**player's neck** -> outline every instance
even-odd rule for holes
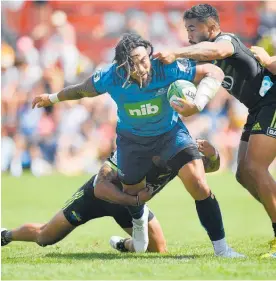
[[[211,41],[211,42],[215,40],[218,36],[219,35],[223,32],[219,29],[217,31],[213,32],[214,33],[210,36],[209,41]]]

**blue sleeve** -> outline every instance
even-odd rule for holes
[[[110,65],[110,66],[104,69],[97,70],[91,77],[92,83],[97,93],[102,94],[108,92],[109,92],[109,86],[113,84],[112,83],[113,79],[112,80],[113,65]]]
[[[168,66],[170,66],[175,70],[177,70],[173,72],[176,74],[178,80],[182,80],[193,81],[195,77],[196,71],[196,62],[192,60],[188,59],[178,59],[173,63]]]

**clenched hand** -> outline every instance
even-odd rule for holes
[[[209,158],[210,157],[211,157],[216,154],[216,151],[214,147],[206,140],[201,139],[197,139],[196,141],[198,148],[199,151],[205,156]]]
[[[165,64],[170,64],[172,63],[177,59],[175,54],[173,52],[167,51],[162,51],[164,52],[160,52],[153,54],[153,58],[156,59],[158,59]]]
[[[145,188],[141,190],[138,194],[140,203],[144,203],[151,199],[152,197],[152,196],[151,192],[149,188]]]
[[[34,109],[37,105],[37,108],[46,107],[53,105],[54,104],[50,101],[49,96],[48,94],[42,94],[34,98],[34,99],[32,103],[32,109]]]
[[[269,54],[268,54],[264,48],[256,46],[252,46],[251,49],[250,49],[258,61],[264,66],[265,66],[270,63],[270,59],[271,59]]]

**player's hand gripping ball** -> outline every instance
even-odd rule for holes
[[[167,93],[167,98],[170,103],[172,103],[172,102],[179,106],[181,106],[181,103],[177,100],[180,98],[181,98],[190,102],[193,102],[196,95],[197,88],[196,87],[194,84],[188,81],[184,80],[178,80],[174,82],[173,82],[170,86]]]

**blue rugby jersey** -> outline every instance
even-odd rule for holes
[[[117,114],[118,116],[117,133],[126,134],[132,134],[140,136],[153,136],[160,135],[170,130],[176,125],[178,118],[178,113],[172,109],[167,98],[167,91],[171,83],[177,80],[184,80],[193,81],[196,71],[195,62],[191,60],[184,59],[178,60],[171,64],[165,65],[158,60],[151,60],[152,68],[152,79],[147,87],[140,88],[138,84],[131,81],[128,82],[124,88],[122,86],[126,79],[121,77],[116,73],[117,64],[112,64],[105,69],[97,71],[92,77],[92,82],[98,94],[109,93],[112,98],[116,103],[118,108]],[[122,77],[124,72],[120,71]]]

